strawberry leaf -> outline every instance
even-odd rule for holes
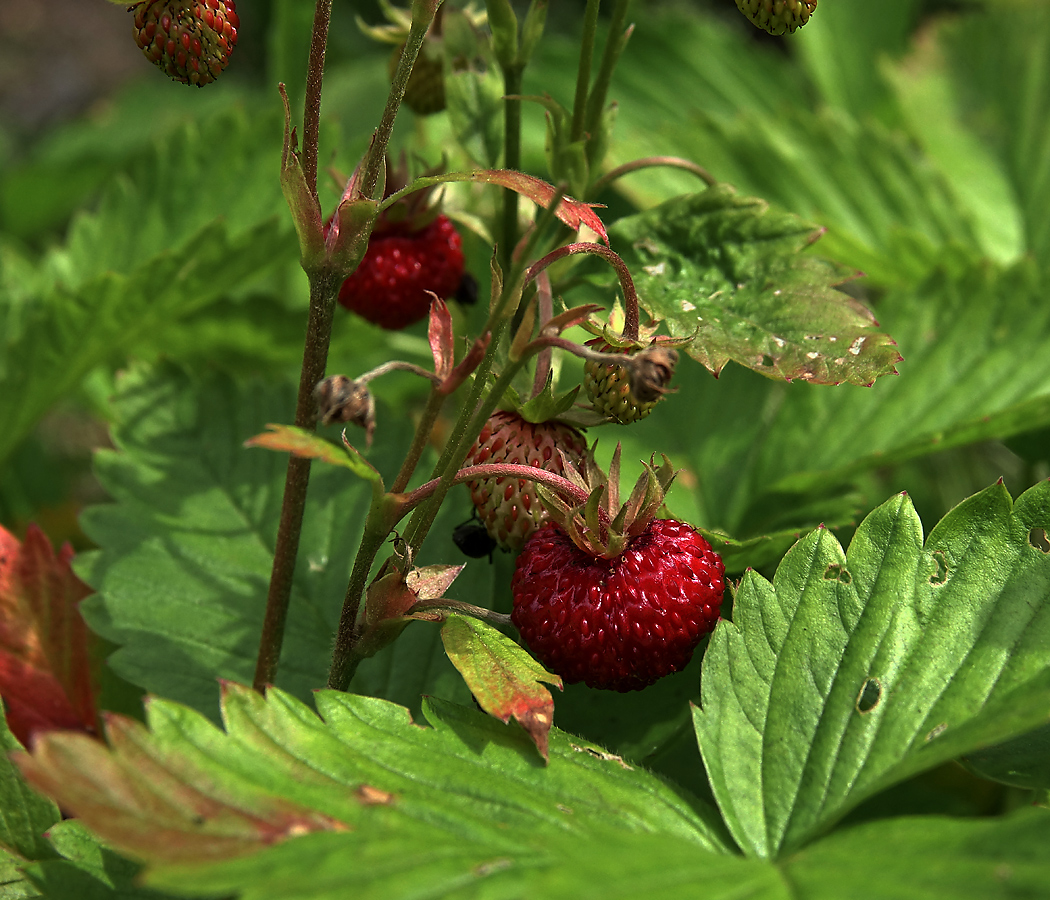
[[[911,775],[978,748],[1008,739],[1047,722],[1050,692],[1050,558],[1031,534],[1050,525],[1050,482],[1044,481],[1013,502],[1000,482],[964,502],[942,520],[923,543],[921,525],[906,495],[898,496],[879,507],[860,525],[847,554],[823,528],[802,539],[783,559],[772,584],[750,571],[736,591],[732,622],[719,622],[704,659],[701,708],[694,710],[696,732],[713,789],[733,836],[749,856],[774,857],[810,841],[868,796]]]
[[[553,722],[554,704],[551,694],[540,681],[562,688],[561,678],[548,672],[520,646],[492,627],[473,617],[450,614],[442,625],[441,636],[446,652],[483,710],[506,724],[513,717],[526,731],[545,760],[549,762],[548,735]]]
[[[660,780],[583,741],[552,730],[549,767],[542,767],[522,732],[475,711],[433,700],[425,708],[430,727],[414,725],[406,710],[385,701],[329,691],[315,695],[322,719],[293,697],[273,688],[265,699],[247,688],[227,683],[223,693],[224,732],[188,708],[160,699],[147,703],[148,729],[115,717],[108,721],[112,747],[74,735],[49,734],[17,760],[33,781],[43,785],[106,842],[147,862],[147,885],[194,893],[206,883],[210,892],[255,896],[293,896],[306,885],[316,892],[335,882],[354,885],[360,896],[408,896],[424,888],[435,896],[451,896],[480,879],[525,889],[571,879],[576,866],[597,868],[599,847],[668,847],[654,857],[631,853],[634,880],[653,875],[670,859],[701,881],[759,872],[729,852],[713,811],[698,800],[685,801]],[[241,858],[222,858],[231,849]]]
[[[367,480],[381,482],[381,477],[375,468],[365,459],[363,455],[344,440],[342,448],[311,431],[294,426],[271,424],[266,425],[269,431],[250,438],[244,442],[246,447],[255,447],[288,452],[299,457],[319,460],[334,465],[350,469],[354,474]]]
[[[1028,809],[1000,818],[960,819],[930,816],[889,819],[835,832],[785,861],[781,867],[786,881],[792,885],[793,896],[814,900],[840,900],[844,897],[889,897],[908,900],[996,900],[1039,895],[1045,891],[1047,871],[1045,849],[1050,838],[1050,814],[1041,809]]]
[[[217,678],[252,679],[274,549],[287,462],[284,456],[243,447],[243,440],[260,432],[266,422],[289,416],[295,405],[294,387],[251,382],[239,386],[225,377],[192,378],[175,367],[136,367],[121,380],[112,406],[113,438],[119,450],[96,453],[95,468],[101,483],[117,502],[90,508],[82,515],[82,526],[100,549],[77,557],[77,571],[100,592],[81,605],[91,628],[120,647],[108,661],[114,670],[132,683],[217,714]],[[368,482],[351,477],[342,468],[315,466],[312,472],[278,683],[304,696],[324,682],[334,633],[349,574],[348,548],[357,545],[372,493]],[[382,427],[372,458],[391,457],[389,440],[403,440],[392,416],[390,430]]]
[[[50,406],[72,393],[87,373],[133,347],[159,340],[168,324],[245,289],[282,262],[294,259],[294,244],[272,170],[279,156],[280,127],[269,115],[252,120],[244,112],[218,117],[201,129],[186,129],[168,137],[131,178],[122,177],[109,187],[96,212],[76,218],[65,243],[37,260],[24,257],[7,244],[0,248],[0,444],[0,460],[8,455]],[[214,166],[215,146],[224,146],[225,164]]]
[[[1011,740],[967,754],[960,762],[973,772],[985,778],[1028,790],[1050,790],[1050,724]]]
[[[773,211],[761,200],[740,197],[728,186],[717,186],[699,194],[681,197],[616,223],[611,232],[633,274],[641,305],[656,319],[665,321],[674,336],[696,336],[683,350],[717,375],[730,359],[771,378],[826,384],[848,383],[869,385],[880,375],[892,373],[900,357],[888,336],[878,332],[872,315],[854,299],[832,288],[855,274],[803,251],[820,236],[819,228],[789,214]]]
[[[92,640],[78,609],[79,602],[92,592],[71,570],[72,547],[65,545],[57,555],[46,536],[34,525],[29,526],[24,544],[0,526],[0,691],[5,701],[8,723],[16,737],[25,745],[34,733],[55,729],[77,729],[94,732],[96,725],[95,693],[97,680],[92,661]]]

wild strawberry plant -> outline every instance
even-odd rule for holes
[[[0,828],[4,897],[482,897],[1009,897],[1047,894],[1050,772],[1050,228],[1050,90],[1045,65],[1050,13],[1040,2],[856,4],[737,0],[742,13],[777,38],[759,40],[732,6],[674,10],[649,2],[410,4],[359,24],[378,51],[351,42],[348,10],[330,0],[271,2],[265,89],[236,69],[262,4],[160,1],[130,7],[128,34],[162,74],[115,98],[102,116],[65,126],[12,156],[0,177],[0,515],[0,689],[6,709]],[[89,483],[75,448],[95,447]]]

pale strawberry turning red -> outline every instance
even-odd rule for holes
[[[533,423],[510,411],[497,411],[489,419],[467,456],[465,465],[479,465],[487,463],[509,463],[533,466],[564,475],[564,467],[559,450],[571,460],[581,459],[586,451],[586,441],[578,431],[570,426],[556,421]],[[527,539],[548,517],[532,482],[506,477],[478,479],[469,483],[472,498],[480,519],[493,539],[505,550],[518,551]]]
[[[464,273],[464,260],[460,235],[447,216],[439,213],[421,228],[413,229],[407,222],[380,226],[371,235],[366,253],[359,267],[343,284],[339,294],[339,303],[383,328],[397,330],[421,320],[429,313],[431,301],[429,290],[442,299],[452,297],[458,289]]]

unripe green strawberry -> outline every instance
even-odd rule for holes
[[[590,360],[585,363],[584,387],[595,411],[622,424],[630,424],[648,416],[658,401],[641,403],[631,394],[629,373],[623,366]],[[627,352],[612,347],[601,338],[596,338],[586,342],[586,345],[605,353]]]
[[[134,14],[134,35],[136,43],[147,57],[176,81],[202,86],[215,80],[226,67],[237,39],[238,17],[233,0],[143,0],[128,7]]]
[[[572,461],[582,459],[587,449],[583,436],[571,426],[555,421],[532,424],[516,413],[498,410],[489,419],[468,454],[465,466],[489,463],[508,463],[534,466],[564,475],[564,467],[558,449]],[[539,499],[533,482],[511,478],[500,477],[475,480],[469,483],[472,498],[480,519],[492,537],[502,549],[518,552],[527,538],[549,517]]]
[[[817,0],[736,0],[737,7],[753,24],[773,35],[780,35],[793,32],[807,23],[817,4]]]
[[[417,57],[407,84],[403,101],[416,114],[425,116],[435,114],[445,109],[446,105],[443,64],[440,56],[431,56],[426,43]],[[392,78],[405,45],[401,45],[392,53],[389,69]]]

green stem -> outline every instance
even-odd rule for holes
[[[378,507],[374,504],[370,512],[348,585],[336,637],[334,653],[327,684],[329,688],[342,691],[347,690],[360,661],[355,652],[360,636],[358,622],[361,598],[364,594],[373,561],[386,540],[389,532],[383,528],[377,528],[375,521],[378,517]]]
[[[392,493],[400,493],[406,488],[430,437],[432,431],[445,399],[446,395],[434,387],[430,393],[420,421],[417,426],[411,447],[393,484],[390,489]]]
[[[596,36],[600,0],[588,0],[585,12],[574,103],[570,139],[575,142],[583,138],[590,86],[591,70],[593,59],[593,52]]]
[[[309,482],[310,460],[291,457],[288,466],[255,673],[252,686],[260,692],[275,681],[280,658]],[[324,377],[330,343],[335,304],[341,280],[327,266],[307,273],[310,281],[310,306],[294,423],[299,427],[313,431],[316,426],[316,408],[313,393],[314,386]],[[317,198],[317,166],[321,93],[332,0],[316,0],[305,94],[302,166],[310,191]]]
[[[363,169],[361,184],[361,195],[371,199],[380,199],[376,196],[380,176],[384,170],[386,153],[395,120],[417,57],[435,15],[437,3],[414,5],[414,9],[421,9],[422,15],[414,15],[407,40],[393,77],[390,91],[380,122],[368,151]]]
[[[601,116],[606,104],[606,100],[616,66],[629,36],[629,31],[624,30],[630,0],[617,0],[613,10],[600,68],[588,98],[584,129],[589,134],[596,134],[601,124]],[[597,161],[593,161],[592,165],[597,166]]]
[[[518,98],[521,94],[524,66],[516,64],[503,68],[505,101],[505,120],[504,167],[511,170],[521,170],[521,120],[522,102]],[[509,188],[505,188],[503,194],[502,225],[501,233],[500,262],[504,272],[509,271],[513,252],[518,240],[518,228],[519,200],[517,192]]]

